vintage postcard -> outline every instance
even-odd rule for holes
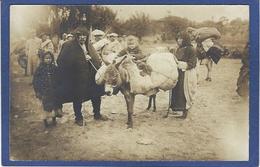
[[[88,2],[33,2],[2,2],[2,46],[8,44],[2,48],[2,99],[3,165],[67,165],[102,166],[209,166],[217,165],[256,166],[258,162],[258,79],[259,75],[258,54],[258,1],[206,3],[200,2],[176,3],[172,2],[133,4],[112,3],[107,5]]]

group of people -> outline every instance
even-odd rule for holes
[[[66,41],[70,40],[74,37],[73,36],[72,34],[63,34],[58,46],[58,51],[56,50],[54,45],[51,39],[50,40],[50,35],[46,33],[41,33],[38,38],[35,30],[32,30],[30,34],[30,38],[26,41],[25,48],[25,53],[27,57],[27,61],[26,74],[30,76],[33,76],[35,72],[35,71],[39,64],[41,59],[40,57],[45,53],[47,52],[51,52],[55,57],[56,58],[61,48],[62,43]]]
[[[132,35],[126,37],[125,43],[119,42],[117,33],[107,34],[100,30],[95,30],[89,34],[89,30],[81,26],[75,30],[73,35],[63,34],[59,46],[59,52],[56,59],[53,51],[53,47],[47,35],[43,34],[41,42],[35,37],[27,42],[33,44],[35,48],[40,48],[41,52],[40,56],[34,56],[39,53],[28,51],[28,61],[30,55],[33,59],[27,63],[35,64],[37,57],[41,60],[36,70],[36,65],[29,65],[30,69],[30,74],[33,74],[33,84],[36,96],[42,101],[44,112],[45,110],[44,124],[46,127],[50,126],[49,117],[53,118],[51,124],[56,124],[56,117],[62,117],[62,104],[72,102],[75,116],[75,123],[80,126],[83,126],[82,103],[86,101],[91,100],[93,108],[94,119],[106,121],[108,118],[100,113],[101,100],[101,96],[105,95],[104,86],[95,84],[95,74],[104,62],[109,61],[106,59],[111,53],[119,57],[127,54],[133,56],[135,62],[140,70],[144,69],[147,57],[142,52],[139,46],[138,38]],[[176,37],[178,46],[174,54],[178,61],[178,70],[179,74],[177,86],[171,90],[170,108],[174,111],[182,111],[185,118],[188,111],[192,106],[196,90],[197,82],[196,68],[198,59],[196,49],[192,44],[192,37],[187,31],[181,31]],[[117,94],[120,90],[115,88],[113,93]],[[188,89],[192,87],[192,91]]]

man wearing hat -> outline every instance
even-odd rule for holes
[[[91,100],[93,108],[94,116],[94,120],[106,120],[108,119],[100,114],[101,96],[105,94],[103,86],[100,86],[95,83],[95,78],[96,70],[101,66],[101,60],[99,56],[88,39],[88,30],[84,27],[78,27],[75,31],[75,39],[65,42],[57,59],[58,69],[57,80],[58,87],[56,91],[57,97],[57,103],[61,108],[63,103],[72,102],[75,116],[75,123],[80,126],[84,125],[83,124],[83,118],[81,110],[83,102]]]
[[[101,40],[101,38],[102,40],[105,34],[103,31],[96,29],[93,31],[91,32],[93,33],[91,33],[94,38],[93,44],[94,43],[95,43]]]
[[[110,42],[107,38],[103,37],[105,36],[105,33],[103,31],[96,29],[92,32],[92,35],[94,39],[92,42],[93,42],[93,47],[96,49],[97,53],[101,56],[103,48]]]
[[[103,54],[104,55],[108,55],[112,53],[118,54],[122,49],[120,42],[118,40],[118,34],[114,33],[110,33],[112,34],[108,34],[108,37],[110,41],[110,43],[104,47]]]
[[[59,42],[58,47],[58,53],[59,53],[62,47],[62,46],[66,40],[67,36],[67,35],[68,34],[64,33],[63,32],[62,37]]]

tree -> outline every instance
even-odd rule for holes
[[[49,22],[50,28],[52,33],[59,33],[60,35],[63,33],[68,33],[74,30],[77,26],[82,25],[87,27],[88,29],[91,25],[94,29],[98,29],[105,30],[112,26],[116,19],[116,13],[111,10],[110,8],[102,6],[98,6],[84,5],[82,6],[51,6],[49,9],[48,24]]]
[[[123,26],[124,26],[127,34],[131,34],[136,36],[141,40],[143,36],[144,36],[150,33],[151,29],[151,21],[149,16],[143,13],[137,13],[133,15],[127,20],[126,21]]]
[[[160,19],[160,21],[163,25],[163,33],[164,31],[166,35],[166,39],[170,39],[175,38],[176,34],[181,31],[183,31],[189,26],[193,24],[188,20],[188,19],[175,16],[167,16],[167,17]]]

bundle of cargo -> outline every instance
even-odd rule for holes
[[[201,42],[207,39],[212,38],[219,39],[221,37],[221,33],[214,27],[204,27],[196,29],[191,27],[189,27],[188,26],[187,31],[192,34],[193,37],[196,42]]]
[[[214,63],[217,64],[224,53],[224,47],[217,42],[216,39],[220,39],[221,35],[219,31],[216,28],[212,27],[204,27],[196,29],[191,27],[188,27],[187,30],[188,33],[190,33],[193,39],[194,40],[198,43],[197,47],[198,52],[201,52],[199,56],[198,54],[199,59],[202,59],[207,57],[211,58]],[[204,53],[200,51],[204,49]],[[213,42],[212,39],[215,39]],[[206,51],[206,55],[205,53]]]

